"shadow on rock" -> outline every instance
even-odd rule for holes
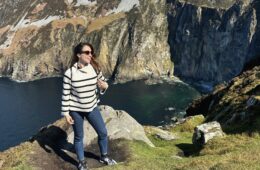
[[[41,149],[37,149],[37,154],[32,157],[33,165],[45,169],[53,169],[51,170],[60,169],[75,169],[77,165],[77,159],[74,148],[74,144],[67,142],[67,135],[66,131],[61,128],[57,126],[51,125],[52,126],[42,128],[39,133],[38,133],[29,140],[32,142],[37,141]],[[129,154],[129,150],[126,143],[122,140],[117,140],[109,141],[109,151],[111,157],[117,161],[121,162],[125,161]],[[95,139],[91,145],[85,147],[85,150],[88,150],[87,152],[85,151],[84,154],[90,168],[94,168],[104,166],[99,161],[100,156],[93,153],[99,153],[99,148],[97,144],[97,139]]]
[[[48,156],[61,158],[63,161],[72,165],[77,166],[77,161],[73,144],[67,142],[67,134],[64,130],[59,127],[53,125],[48,127],[42,128],[38,134],[32,137],[31,142],[36,141],[37,141],[40,147],[46,152]],[[97,160],[99,160],[99,156],[96,155],[90,152],[85,152],[85,157]],[[55,163],[58,160],[52,159]],[[51,154],[54,152],[56,154]]]

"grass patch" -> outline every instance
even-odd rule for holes
[[[17,166],[12,168],[8,168],[8,170],[33,170],[33,168],[26,163],[24,162],[20,162],[18,166],[17,164]]]
[[[171,141],[164,141],[150,136],[150,138],[156,146],[155,148],[151,148],[142,142],[129,142],[128,144],[130,148],[131,155],[129,158],[128,162],[119,164],[120,165],[109,167],[104,167],[100,169],[140,169],[144,170],[153,169],[218,169],[229,169],[234,170],[241,169],[258,169],[260,165],[260,139],[259,135],[252,137],[247,136],[249,135],[228,135],[223,138],[218,138],[209,142],[198,154],[197,156],[193,155],[186,157],[182,157],[178,154],[183,150],[190,149],[190,150],[194,149],[191,143],[191,138],[192,134],[187,135],[187,133],[183,136],[187,136],[177,140]],[[184,147],[180,147],[182,144]]]
[[[76,30],[76,26],[78,25],[82,25],[82,26],[86,25],[85,20],[83,18],[79,17],[74,17],[76,18],[69,18],[57,20],[52,21],[51,24],[53,29],[60,29],[65,28],[68,24],[72,24],[73,25],[75,30]]]
[[[173,128],[172,129],[171,131],[176,132],[193,132],[195,127],[203,123],[205,119],[203,115],[197,115],[195,116],[194,116],[187,118],[185,122],[182,123],[177,125]]]
[[[183,129],[190,129],[197,124],[201,123],[204,117],[198,117],[196,118],[190,119],[186,122],[170,129],[171,132],[177,133],[179,138],[175,140],[167,141],[156,137],[152,133],[147,134],[148,137],[156,147],[151,147],[140,141],[126,141],[128,140],[119,141],[118,144],[126,147],[128,153],[126,161],[114,166],[106,166],[98,168],[108,170],[112,169],[123,170],[132,170],[136,169],[149,170],[153,169],[160,170],[178,170],[217,169],[243,170],[245,169],[250,170],[259,169],[260,165],[260,136],[259,132],[255,132],[249,135],[247,133],[239,134],[229,134],[224,137],[211,140],[201,148],[199,148],[192,144],[192,138],[193,132],[183,131]],[[31,152],[32,145],[27,145],[26,143],[16,148],[12,148],[5,153],[1,154],[0,161],[5,159],[2,169],[18,170],[27,170],[34,169],[27,162],[26,154]]]
[[[3,164],[1,168],[0,166],[0,169],[7,170],[29,170],[33,169],[28,163],[27,154],[32,151],[30,150],[32,149],[30,143],[26,142],[27,143],[23,143],[23,144],[16,147],[11,148],[6,151],[1,153],[0,156],[0,162],[3,161]]]
[[[98,168],[108,170],[112,169],[125,170],[131,170],[136,169],[149,170],[153,169],[160,170],[170,169],[174,170],[207,169],[228,169],[235,170],[239,169],[244,170],[259,169],[260,165],[260,137],[259,133],[254,133],[249,136],[248,134],[229,134],[224,137],[211,140],[202,148],[198,148],[192,144],[192,138],[193,132],[182,131],[181,125],[177,125],[180,131],[176,131],[176,127],[171,130],[175,129],[174,133],[178,133],[178,139],[169,141],[163,140],[156,137],[152,134],[147,135],[155,146],[154,148],[140,141],[120,141],[119,144],[124,145],[129,152],[129,155],[126,161],[114,166],[106,166]],[[0,160],[5,160],[2,169],[20,170],[26,170],[35,169],[27,164],[26,153],[31,152],[31,145],[29,148],[26,143],[18,148],[11,148],[7,153],[1,154]],[[197,118],[192,120],[198,120]],[[187,126],[184,123],[183,126]],[[198,123],[199,121],[194,121]]]
[[[99,18],[95,20],[93,20],[87,28],[87,32],[86,32],[87,34],[96,30],[98,30],[111,23],[116,20],[123,18],[127,15],[126,14],[121,12],[121,13],[116,14],[112,14],[101,18]]]

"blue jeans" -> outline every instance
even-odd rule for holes
[[[71,111],[70,114],[74,121],[73,127],[74,133],[74,145],[77,156],[79,161],[84,160],[84,151],[83,140],[84,134],[83,127],[84,117],[86,117],[86,118],[92,126],[98,135],[98,142],[100,151],[102,155],[108,154],[107,153],[107,145],[108,141],[107,136],[107,130],[105,126],[105,124],[98,108],[97,106],[93,111],[89,112],[81,112]]]

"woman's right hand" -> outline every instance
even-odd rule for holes
[[[65,117],[68,123],[72,125],[73,123],[74,125],[74,120],[73,119],[70,115],[66,115]]]

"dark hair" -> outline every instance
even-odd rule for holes
[[[73,52],[72,60],[71,63],[70,67],[71,67],[79,60],[77,54],[80,54],[81,53],[84,46],[86,46],[90,47],[90,48],[93,53],[92,58],[90,63],[98,74],[101,70],[100,67],[98,63],[95,59],[96,57],[94,52],[94,48],[93,48],[92,44],[86,42],[82,42],[80,43],[74,47]]]

